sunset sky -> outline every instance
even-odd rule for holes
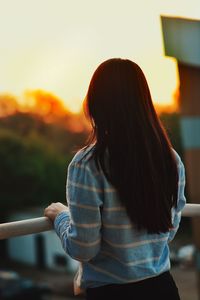
[[[160,19],[161,14],[194,18],[200,19],[200,0],[142,0],[138,1],[132,0],[119,1],[115,0],[32,0],[0,0],[0,36],[1,40],[0,53],[0,93],[10,93],[22,99],[25,90],[41,89],[52,93],[61,98],[69,109],[75,112],[79,110],[83,99],[86,93],[91,76],[98,65],[103,61],[112,57],[128,58],[138,63],[142,68],[148,80],[154,101],[160,103],[172,103],[173,96],[177,85],[177,75],[175,59],[164,57]]]

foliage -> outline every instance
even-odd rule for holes
[[[8,98],[1,99],[1,111],[5,113],[0,116],[0,200],[0,209],[1,215],[5,214],[12,210],[20,209],[40,205],[45,206],[52,202],[59,201],[65,201],[65,184],[66,180],[67,166],[73,155],[73,150],[75,151],[84,144],[87,136],[87,132],[86,127],[82,127],[82,131],[73,129],[81,128],[82,116],[73,116],[68,113],[65,114],[61,105],[56,102],[56,98],[51,98],[48,106],[48,99],[49,95],[37,93],[31,94],[32,98],[35,94],[40,101],[35,101],[34,110],[28,112],[20,110],[16,105],[15,100],[9,97],[9,103],[3,100],[8,100]],[[160,117],[169,135],[173,145],[181,156],[182,152],[179,124],[179,115],[163,113]],[[52,109],[55,105],[57,110]],[[43,104],[41,111],[38,111]]]
[[[38,205],[45,205],[52,202],[65,200],[65,192],[66,170],[68,162],[71,158],[68,154],[65,158],[57,153],[46,143],[36,136],[34,137],[25,138],[18,136],[9,130],[4,130],[0,129],[0,187],[0,199],[2,199],[0,203],[1,213],[13,209]]]
[[[17,101],[14,96],[5,94],[0,94],[0,117],[5,116],[11,115],[17,112],[19,108],[18,102]]]
[[[69,162],[73,155],[73,151],[81,147],[86,139],[87,131],[82,115],[75,115],[70,113],[59,99],[50,93],[38,90],[38,91],[28,91],[25,96],[26,100],[25,104],[21,105],[13,95],[1,95],[0,98],[0,196],[0,210],[1,218],[13,210],[36,206],[45,206],[52,202],[61,201],[65,202],[65,187],[67,168]]]
[[[34,135],[40,136],[40,138],[45,140],[45,141],[53,146],[55,150],[60,152],[64,155],[79,147],[83,144],[85,140],[87,135],[86,131],[79,132],[75,132],[70,129],[64,124],[58,124],[57,122],[51,123],[46,123],[42,117],[36,114],[30,113],[18,112],[12,115],[0,118],[0,128],[8,129],[15,133],[19,136],[26,137]]]

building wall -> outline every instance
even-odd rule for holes
[[[195,116],[199,118],[200,120],[200,66],[193,66],[186,64],[184,64],[179,62],[178,65],[179,74],[180,82],[180,108],[182,116],[190,116],[194,117]]]
[[[181,130],[184,150],[184,154],[186,170],[186,177],[188,190],[189,194],[190,202],[195,203],[200,203],[200,185],[199,181],[200,177],[200,66],[192,66],[188,64],[185,64],[178,62],[179,75],[180,81],[180,100],[181,123]],[[192,218],[193,228],[193,233],[196,246],[200,249],[200,240],[199,236],[200,220],[199,218]]]

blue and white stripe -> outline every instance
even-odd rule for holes
[[[78,152],[73,159],[69,166],[68,171],[66,194],[69,208],[69,212],[62,212],[56,218],[54,223],[56,232],[61,240],[64,250],[73,258],[81,262],[81,266],[82,270],[78,277],[80,280],[82,288],[93,287],[114,283],[121,283],[136,282],[148,278],[156,276],[170,269],[169,251],[168,244],[174,237],[178,229],[181,216],[181,211],[185,204],[184,188],[185,186],[185,176],[184,167],[178,154],[174,151],[177,161],[179,175],[178,208],[173,210],[173,222],[174,228],[167,233],[163,234],[147,234],[147,231],[138,232],[131,223],[124,208],[119,201],[116,190],[108,182],[102,172],[98,172],[93,159],[88,160],[93,150],[91,146],[88,150]]]

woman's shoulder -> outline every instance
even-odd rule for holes
[[[93,155],[95,147],[95,144],[92,144],[88,146],[83,148],[76,152],[68,167],[68,169],[74,170],[78,170],[79,174],[83,174],[85,169],[91,173],[96,176],[100,175],[101,177],[101,173],[99,169],[97,168],[95,160]]]
[[[81,148],[79,151],[77,151],[72,160],[71,163],[88,163],[90,160],[92,156],[94,151],[94,146],[96,145],[92,144],[86,147]]]
[[[178,164],[182,162],[182,160],[180,156],[180,154],[178,154],[178,153],[173,147],[172,150],[174,154],[176,160]]]
[[[184,164],[181,157],[177,152],[176,150],[172,148],[176,161],[179,173],[182,172],[184,172],[185,168]]]

